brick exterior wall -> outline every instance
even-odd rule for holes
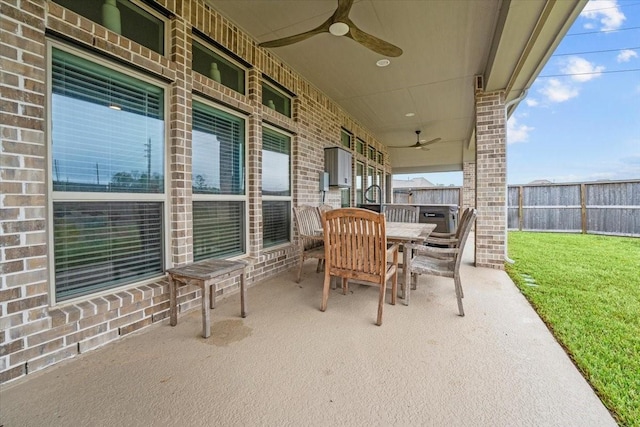
[[[506,124],[503,92],[495,92],[491,93],[477,92],[476,97],[476,200],[476,207],[478,211],[475,230],[476,250],[476,266],[504,269],[506,228]]]
[[[293,267],[297,260],[297,247],[292,244],[266,250],[262,249],[261,206],[261,126],[264,121],[292,133],[293,204],[321,204],[317,175],[324,169],[324,147],[340,145],[340,128],[344,127],[388,157],[387,149],[328,98],[270,52],[259,48],[251,38],[206,5],[204,1],[158,0],[158,4],[173,14],[164,29],[169,33],[166,56],[156,53],[50,1],[40,0],[0,0],[1,105],[0,204],[0,383],[4,383],[99,347],[168,317],[168,282],[163,277],[62,304],[53,304],[50,280],[51,275],[48,207],[47,143],[46,102],[49,90],[46,83],[47,54],[46,41],[50,33],[74,46],[96,52],[111,60],[126,64],[169,82],[167,174],[171,177],[166,199],[169,206],[169,258],[174,267],[193,260],[191,165],[191,107],[193,94],[200,96],[247,114],[247,180],[249,245],[246,258],[250,264],[248,279],[249,285]],[[193,27],[254,66],[248,72],[247,95],[241,95],[191,70],[191,44]],[[292,118],[285,117],[261,105],[261,85],[263,73],[294,94]],[[178,293],[179,312],[184,312],[200,306],[200,290],[184,285]],[[219,296],[238,291],[237,278],[220,284]],[[340,206],[340,190],[330,190],[325,201],[335,206]],[[368,160],[354,153],[354,157],[368,164]],[[390,174],[390,166],[384,165],[385,172]]]
[[[476,162],[463,162],[463,183],[462,192],[461,209],[463,209],[476,206]]]

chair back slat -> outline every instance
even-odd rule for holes
[[[386,254],[387,246],[384,216],[375,212],[357,208],[346,208],[329,211],[322,216],[324,232],[326,267],[331,275],[377,282],[384,279],[386,268]]]
[[[419,214],[420,208],[419,206],[405,205],[386,205],[384,211],[385,217],[388,222],[408,222],[415,223],[419,222]]]
[[[316,207],[302,205],[293,208],[294,214],[294,218],[301,240],[302,238],[303,249],[309,249],[321,246],[322,242],[317,239],[308,239],[303,236],[314,236],[322,227],[319,211]]]

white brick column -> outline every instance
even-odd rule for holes
[[[476,244],[476,266],[504,269],[504,261],[506,238],[506,125],[504,110],[504,93],[500,91],[490,93],[476,92],[476,207],[478,211],[475,234]]]

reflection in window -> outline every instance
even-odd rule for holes
[[[268,247],[290,242],[291,232],[291,155],[291,137],[267,127],[263,127],[262,154],[263,234],[263,247]]]
[[[239,255],[246,253],[246,235],[245,154],[245,119],[194,99],[192,114],[193,121],[192,144],[193,233],[194,261],[210,258],[222,258]]]
[[[262,87],[262,104],[288,117],[291,117],[291,99],[282,92],[267,84],[263,82]]]
[[[164,135],[164,89],[154,85],[76,56],[54,47],[52,51],[51,76],[51,159],[50,178],[53,184],[53,236],[56,297],[58,301],[129,283],[163,273]],[[123,193],[137,193],[136,201],[122,201]],[[94,193],[93,200],[87,201],[80,193]]]
[[[193,56],[192,67],[194,71],[206,76],[239,93],[245,94],[245,73],[244,69],[195,40],[193,42]]]
[[[132,192],[162,193],[164,189],[164,151],[163,90],[54,48],[52,75],[52,165],[53,191]]]
[[[244,194],[244,120],[241,118],[198,102],[194,100],[193,105],[192,162],[193,192],[197,194]]]
[[[115,32],[161,54],[164,54],[164,21],[128,0],[106,0],[102,1],[72,0],[53,0],[58,4]]]

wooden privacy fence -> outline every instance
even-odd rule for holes
[[[640,237],[640,180],[620,181],[556,184],[531,184],[508,187],[508,228],[512,230],[568,232]],[[394,203],[417,204],[460,204],[461,187],[432,187],[428,188],[410,189],[403,188],[394,190]]]

